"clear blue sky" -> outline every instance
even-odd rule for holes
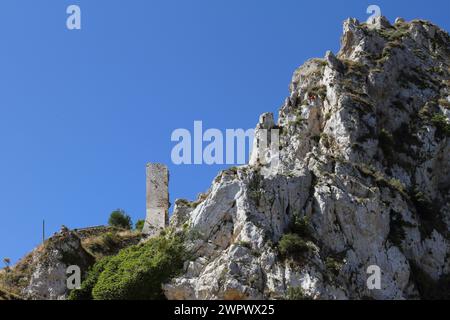
[[[170,153],[174,144],[169,139],[175,128],[192,128],[194,120],[202,120],[205,128],[254,128],[260,113],[268,111],[276,112],[288,93],[288,86],[293,70],[309,58],[324,56],[326,50],[338,51],[343,21],[349,16],[367,20],[366,9],[370,3],[380,5],[383,14],[392,20],[398,16],[429,19],[449,30],[450,1],[404,1],[194,0],[190,1],[158,0],[82,0],[1,0],[0,7],[0,216],[0,258],[9,257],[16,261],[40,242],[42,218],[47,220],[47,235],[56,232],[63,223],[71,228],[104,224],[113,208],[123,208],[136,220],[145,216],[145,162],[163,162],[169,164],[171,173],[170,188],[171,200],[178,198],[194,199],[197,193],[207,190],[213,178],[223,166],[176,166],[171,164]],[[80,5],[82,12],[82,31],[66,30],[66,7],[71,4]]]

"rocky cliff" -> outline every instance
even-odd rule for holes
[[[257,128],[276,129],[280,132],[280,165],[273,169],[261,162],[253,159],[250,165],[230,169],[219,174],[207,194],[196,207],[183,201],[177,201],[171,227],[189,229],[187,246],[194,255],[185,265],[183,274],[163,286],[168,299],[269,299],[274,298],[353,299],[407,299],[449,297],[450,249],[450,39],[447,33],[429,22],[418,20],[407,22],[399,18],[392,26],[385,18],[379,17],[373,25],[362,24],[354,19],[345,20],[341,48],[337,56],[328,51],[323,59],[312,59],[295,71],[290,87],[290,95],[280,109],[277,123],[273,122],[271,114],[263,114]],[[380,291],[367,288],[367,267],[377,265],[382,271]]]
[[[257,126],[257,138],[263,129],[279,133],[279,140],[270,139],[268,148],[279,162],[275,167],[266,158],[253,154],[249,165],[223,171],[216,177],[210,189],[195,201],[176,200],[169,232],[160,234],[163,238],[174,233],[182,234],[183,244],[188,254],[181,273],[175,278],[161,280],[164,295],[169,299],[413,299],[450,298],[450,38],[447,33],[429,22],[418,20],[406,22],[399,18],[393,25],[380,16],[371,26],[352,19],[345,21],[341,48],[337,56],[328,51],[323,59],[312,59],[295,71],[290,87],[290,94],[280,109],[276,123],[272,114],[263,114]],[[63,299],[67,297],[65,267],[71,264],[82,264],[84,272],[103,256],[115,255],[120,249],[139,242],[140,234],[129,235],[114,243],[109,233],[72,232],[66,230],[35,250],[14,268],[0,272],[7,291],[25,298]],[[97,266],[83,292],[115,297],[114,288],[118,269],[125,274],[130,271],[129,261],[135,261],[141,273],[159,271],[154,249],[163,247],[165,260],[177,252],[163,241],[157,241],[147,247],[142,245],[121,253],[100,276],[105,265]],[[381,271],[381,289],[368,289],[368,266],[377,266]],[[147,297],[145,284],[133,283]],[[153,274],[143,274],[143,279],[160,280]],[[121,289],[131,289],[124,279],[120,279]],[[0,285],[0,298],[11,298],[9,293],[3,293]],[[151,261],[153,268],[146,268],[146,261]]]
[[[69,292],[67,285],[67,267],[74,265],[78,266],[82,272],[82,279],[86,277],[87,271],[98,261],[107,256],[115,255],[122,249],[138,243],[143,235],[139,232],[128,231],[110,227],[94,227],[77,230],[69,230],[64,227],[61,231],[52,236],[26,256],[13,267],[0,270],[0,299],[61,300],[67,299]]]

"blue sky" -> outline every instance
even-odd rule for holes
[[[194,0],[190,1],[174,0],[82,0],[2,0],[0,4],[0,32],[1,36],[0,67],[0,258],[9,257],[16,261],[40,242],[42,218],[47,221],[47,235],[57,231],[63,223],[71,228],[104,224],[114,208],[123,208],[136,220],[145,216],[145,162],[167,162],[171,173],[170,188],[171,200],[178,198],[194,199],[199,192],[207,190],[218,171],[227,166],[188,165],[174,166],[169,155],[175,143],[170,141],[171,132],[178,128],[192,129],[194,120],[202,120],[204,128],[254,128],[260,113],[268,111],[276,112],[288,93],[288,85],[293,71],[307,59],[324,56],[326,50],[338,51],[343,21],[349,16],[367,20],[366,8],[371,4],[377,4],[392,22],[396,17],[429,19],[449,31],[450,1],[392,1]],[[82,12],[82,31],[69,31],[66,27],[66,8],[71,4],[80,5]]]

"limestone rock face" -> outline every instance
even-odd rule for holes
[[[74,265],[79,266],[82,272],[86,272],[90,266],[94,263],[94,258],[83,249],[80,238],[73,232],[67,231],[54,236],[48,240],[44,246],[40,246],[31,253],[30,268],[32,271],[27,285],[22,291],[22,296],[26,299],[51,300],[59,300],[66,299],[69,292],[66,284],[68,276],[66,272],[69,266]]]
[[[104,257],[115,255],[122,249],[139,243],[144,236],[143,234],[135,231],[119,229],[114,227],[98,226],[87,228],[70,230],[64,227],[22,259],[14,266],[0,270],[0,291],[4,290],[14,299],[51,300],[59,300],[66,299],[70,293],[67,287],[67,280],[73,273],[67,274],[68,266],[79,266],[81,273],[81,280],[85,279],[91,266]]]
[[[290,94],[279,111],[278,122],[274,123],[272,115],[263,114],[255,131],[256,138],[261,129],[280,129],[279,166],[273,167],[253,156],[249,165],[224,171],[217,176],[206,196],[194,206],[177,206],[172,219],[174,228],[187,228],[187,247],[192,253],[192,259],[185,262],[184,273],[163,286],[166,297],[170,299],[273,299],[289,297],[295,289],[304,297],[319,299],[411,299],[437,297],[449,283],[450,263],[450,152],[449,128],[450,74],[450,39],[447,33],[429,22],[398,19],[393,26],[384,18],[377,18],[373,25],[360,24],[355,18],[345,21],[341,49],[337,56],[328,51],[325,58],[309,60],[294,73],[290,87]],[[381,271],[381,289],[370,290],[367,285],[367,267],[377,265]],[[302,241],[296,256],[287,254],[282,250],[288,234],[296,234]],[[305,230],[298,232],[298,221],[302,221]]]

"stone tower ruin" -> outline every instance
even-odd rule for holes
[[[169,223],[169,216],[168,212],[169,206],[169,195],[168,190],[169,174],[167,166],[160,164],[149,163],[146,167],[146,216],[143,233],[148,234],[153,234],[167,227]]]

